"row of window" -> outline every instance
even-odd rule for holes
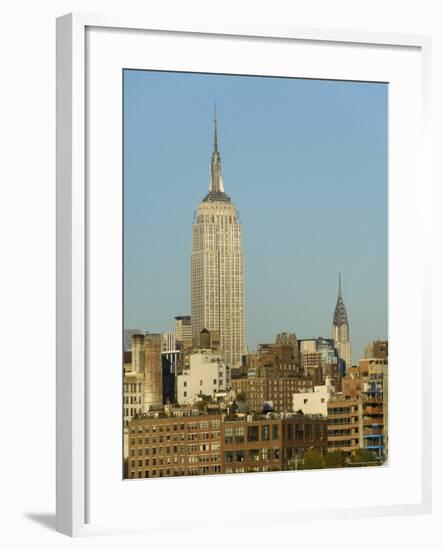
[[[141,471],[142,470],[134,471],[130,471],[129,478],[140,478],[171,477],[175,477],[189,475],[204,475],[220,473],[221,471],[221,465],[212,465],[210,466],[195,467],[183,468],[176,468],[172,469],[168,468],[162,469],[157,469]]]
[[[137,395],[139,396],[126,396],[124,399],[125,404],[141,404],[141,395]]]
[[[214,451],[218,451],[220,448],[220,443],[214,443],[210,444],[206,443],[204,444],[194,445],[178,445],[162,447],[155,447],[151,448],[147,447],[146,448],[130,449],[130,457],[147,455],[151,454],[152,456],[166,454],[174,454],[178,453],[183,454],[187,451],[187,453],[196,452],[202,452],[211,450]]]
[[[136,460],[131,458],[130,463],[131,468],[137,467],[139,468],[146,467],[154,467],[158,465],[180,464],[185,465],[186,463],[193,464],[197,463],[220,462],[221,458],[219,454],[214,455],[201,455],[179,456],[178,455],[162,457],[154,457]]]
[[[328,412],[328,414],[349,414],[354,412],[358,412],[358,406],[353,406],[349,407],[329,407]]]
[[[144,439],[140,439],[136,440],[132,438],[130,443],[132,447],[137,444],[140,445],[153,445],[171,442],[171,441],[175,442],[182,441],[180,442],[189,441],[204,441],[216,439],[220,439],[220,431],[214,432],[185,433],[175,434],[171,437],[170,435],[166,436],[152,437],[153,438],[145,437]]]
[[[279,425],[275,424],[271,425],[263,425],[247,426],[247,441],[264,441],[277,440],[279,436]],[[240,443],[244,442],[245,431],[244,427],[226,427],[224,431],[224,440],[225,444]],[[260,431],[261,433],[261,440],[260,437]]]
[[[258,449],[254,449],[246,451],[242,450],[230,451],[226,451],[224,454],[224,459],[226,463],[235,462],[243,462],[247,459],[253,462],[255,461],[259,461],[261,456],[262,461],[274,460],[278,460],[280,457],[280,452],[279,448],[265,448],[260,450]]]
[[[128,393],[133,392],[131,393],[141,392],[142,390],[142,384],[140,383],[125,383],[124,386],[124,392],[126,393]],[[138,389],[137,391],[137,387],[138,385]]]
[[[146,425],[142,426],[132,427],[131,432],[132,434],[139,433],[149,433],[177,431],[185,431],[187,426],[187,430],[189,431],[201,429],[206,429],[210,427],[215,428],[219,428],[220,424],[220,420],[211,420],[209,425],[209,421],[199,422],[178,423],[171,425],[172,424],[158,425]]]

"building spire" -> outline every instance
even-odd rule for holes
[[[334,313],[333,325],[340,326],[344,324],[348,325],[348,318],[346,309],[343,298],[342,289],[341,272],[339,272],[338,287],[338,297]]]
[[[218,147],[217,128],[217,120],[216,101],[214,104],[214,135],[213,140],[214,148],[214,152],[218,152]]]
[[[213,150],[211,162],[211,178],[209,188],[209,194],[214,193],[218,194],[220,193],[224,193],[224,188],[222,178],[222,171],[221,158],[218,149],[217,117],[216,106],[215,102],[214,111],[214,122],[213,145],[214,149]]]

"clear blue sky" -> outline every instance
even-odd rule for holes
[[[246,339],[250,352],[260,343],[273,341],[277,333],[283,331],[295,332],[299,338],[331,335],[332,318],[337,296],[338,272],[342,272],[344,298],[349,316],[354,362],[358,359],[369,340],[387,337],[387,84],[220,75],[208,75],[142,71],[124,71],[124,216],[124,303],[125,327],[145,329],[154,332],[173,330],[174,315],[190,314],[190,273],[191,229],[195,208],[207,192],[212,144],[213,108],[216,100],[218,114],[219,146],[222,158],[225,190],[236,204],[242,225],[245,268],[245,315]]]

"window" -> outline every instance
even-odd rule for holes
[[[187,381],[184,381],[183,386],[186,387],[187,387]]]
[[[259,441],[259,426],[249,426],[247,432],[247,437],[248,441]]]
[[[270,439],[270,429],[269,425],[263,425],[262,428],[262,441],[269,441]]]
[[[275,425],[272,425],[272,438],[273,440],[277,440],[279,435],[279,426],[277,424],[273,424]]]
[[[252,449],[248,451],[248,457],[250,461],[259,461],[259,449]]]
[[[296,425],[295,430],[295,439],[298,440],[303,440],[304,438],[304,426],[302,425]]]
[[[236,450],[238,451],[235,451],[235,458],[236,462],[243,462],[245,458],[245,455],[244,451],[240,450]]]
[[[225,462],[233,462],[233,453],[232,451],[228,451],[224,453]]]
[[[233,428],[225,428],[225,443],[228,444],[229,444],[233,443]]]
[[[236,428],[235,429],[235,441],[236,443],[240,443],[244,442],[244,427],[238,427]]]

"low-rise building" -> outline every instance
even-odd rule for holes
[[[305,452],[313,449],[325,455],[327,451],[327,425],[324,417],[304,415],[277,415],[273,413],[268,415],[211,414],[190,408],[167,408],[156,413],[150,412],[134,418],[128,423],[129,445],[129,454],[127,462],[127,477],[131,479],[213,474],[276,471],[291,469],[289,463],[293,460],[302,462]]]
[[[177,409],[169,412],[150,413],[135,418],[130,421],[128,426],[129,448],[127,471],[128,478],[151,478],[196,475],[209,475],[221,472],[220,430],[221,420],[221,414],[205,414],[196,409]]]
[[[306,451],[314,449],[324,455],[327,451],[327,422],[322,416],[296,415],[279,415],[272,413],[267,415],[240,415],[226,416],[221,425],[221,471],[228,474],[235,473],[275,471],[287,470],[291,460],[302,460]]]

